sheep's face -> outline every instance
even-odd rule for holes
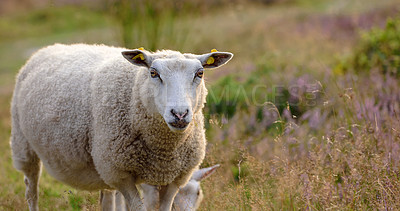
[[[200,62],[194,59],[155,59],[149,69],[150,82],[152,86],[155,105],[160,115],[161,114],[171,130],[178,131],[186,129],[193,117],[193,113],[196,113],[199,109],[199,105],[203,104],[204,87],[203,74],[203,68]]]
[[[139,50],[123,52],[124,57],[134,64],[148,67],[148,79],[149,99],[154,102],[156,112],[162,116],[170,129],[175,132],[183,131],[188,127],[192,120],[194,114],[201,110],[205,102],[206,90],[203,77],[204,68],[211,68],[223,65],[232,58],[232,53],[216,52],[199,56],[191,54],[182,54],[172,51],[164,51],[152,54]]]
[[[219,167],[219,163],[217,165],[210,167],[197,170],[193,173],[190,179],[187,184],[179,189],[179,191],[175,197],[172,207],[172,210],[178,211],[191,210],[197,210],[203,198],[203,194],[200,183],[203,179],[207,178]],[[152,203],[156,203],[159,197],[158,191],[156,186],[149,185],[145,184],[140,184],[143,191],[144,202],[146,206]]]
[[[197,210],[200,204],[203,199],[203,193],[201,188],[200,183],[203,179],[207,178],[212,174],[214,173],[216,169],[221,165],[218,164],[211,167],[205,168],[200,169],[195,171],[192,175],[189,181],[185,186],[180,188],[179,191],[174,200],[173,207],[176,210]]]
[[[184,187],[180,188],[179,192],[176,196],[174,200],[173,205],[174,210],[180,211],[189,210],[196,210],[199,206],[204,196],[200,185],[200,181],[192,180],[190,180]]]

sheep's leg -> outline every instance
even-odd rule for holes
[[[175,197],[179,190],[179,186],[177,184],[173,183],[170,184],[161,188],[160,193],[160,211],[170,211],[172,206],[173,201]]]
[[[116,210],[115,195],[115,191],[111,190],[101,190],[100,193],[100,200],[101,210],[104,211],[114,211]]]
[[[129,208],[132,211],[145,211],[144,205],[141,199],[138,191],[136,187],[131,188],[133,189],[127,190],[120,190],[123,195],[125,198]]]
[[[30,164],[30,171],[26,171],[24,172],[25,174],[24,181],[26,185],[26,191],[25,196],[27,200],[29,207],[30,211],[40,210],[38,208],[38,198],[39,194],[38,189],[39,179],[41,171],[41,164],[39,159],[37,159],[36,162],[28,164],[29,166]]]
[[[128,208],[126,203],[125,200],[125,199],[121,192],[117,191],[114,192],[116,192],[115,195],[115,203],[116,211],[127,211],[129,210],[129,206]]]
[[[104,211],[128,211],[129,209],[126,204],[125,199],[121,192],[113,190],[101,190],[100,193],[100,200],[101,210]]]
[[[146,184],[141,184],[141,187],[143,191],[143,198],[145,206],[147,210],[148,211],[153,211],[158,210],[159,204],[159,191],[157,187],[157,186],[150,185]]]
[[[119,181],[121,182],[117,185],[113,186],[117,188],[117,190],[121,192],[124,197],[128,207],[129,207],[129,210],[134,211],[145,211],[145,209],[144,205],[140,196],[140,194],[135,184],[135,180],[132,178],[128,178],[123,181]]]
[[[12,154],[14,167],[24,173],[24,181],[26,185],[26,189],[25,196],[28,203],[29,209],[31,211],[38,211],[38,185],[39,179],[41,172],[41,164],[40,160],[36,154],[31,148],[29,144],[23,136],[18,134],[16,136],[14,130],[11,141]]]

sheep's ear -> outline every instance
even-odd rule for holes
[[[122,54],[127,60],[133,64],[140,66],[144,66],[149,68],[151,66],[152,60],[150,56],[144,51],[137,49],[136,50],[128,51],[123,51]]]
[[[218,164],[211,167],[205,168],[203,168],[198,170],[194,172],[191,178],[192,179],[197,180],[195,181],[200,181],[210,176],[220,165]]]
[[[228,52],[212,52],[210,53],[197,56],[201,63],[204,68],[215,68],[223,65],[227,63],[233,56],[233,54]]]

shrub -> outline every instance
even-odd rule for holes
[[[385,73],[389,73],[397,75],[395,76],[400,76],[400,18],[395,19],[388,19],[385,29],[375,29],[365,34],[362,38],[362,40],[359,48],[355,51],[352,64],[355,72],[359,73],[362,71],[368,71],[376,68]]]
[[[211,115],[216,115],[230,119],[239,111],[248,111],[256,108],[257,112],[256,116],[257,120],[262,121],[265,115],[263,111],[267,104],[273,104],[279,113],[284,113],[284,109],[289,111],[289,116],[293,115],[299,117],[307,111],[315,106],[320,99],[321,86],[318,82],[313,81],[311,77],[304,75],[290,81],[289,84],[278,83],[270,81],[270,72],[273,72],[270,67],[258,67],[258,69],[251,73],[241,82],[233,77],[229,76],[223,78],[208,89],[209,93],[207,97],[207,113]],[[271,118],[268,114],[265,118]]]

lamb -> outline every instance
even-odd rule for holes
[[[187,184],[183,187],[179,189],[179,191],[174,200],[173,205],[174,210],[179,211],[187,211],[194,210],[198,209],[203,198],[203,192],[200,186],[200,182],[204,179],[209,177],[220,165],[213,165],[215,166],[200,169],[195,171]],[[145,184],[141,184],[144,195],[144,202],[147,207],[151,207],[157,200],[157,196],[156,187]]]
[[[214,165],[214,166],[197,170],[193,174],[189,181],[185,186],[180,188],[175,198],[172,206],[173,210],[182,211],[197,210],[203,198],[203,194],[200,186],[200,182],[204,179],[209,177],[220,165]],[[127,210],[125,201],[123,197],[120,192],[103,190],[101,193],[100,202],[102,210],[113,211],[125,211]],[[158,191],[157,186],[154,186],[145,184],[141,184],[142,194],[145,206],[148,208],[154,207],[154,204],[158,203],[158,199],[159,195]]]
[[[14,167],[25,174],[26,196],[30,210],[38,210],[38,182],[41,171],[41,162],[53,178],[78,189],[90,190],[115,189],[122,193],[131,210],[145,210],[136,185],[143,183],[160,186],[160,210],[170,210],[175,196],[179,188],[185,185],[205,156],[205,141],[204,118],[202,113],[207,93],[203,78],[203,69],[219,67],[229,61],[234,55],[228,52],[213,52],[201,55],[185,54],[176,51],[166,50],[151,52],[141,49],[131,50],[101,45],[91,45],[81,44],[67,45],[57,44],[42,49],[35,53],[21,69],[17,78],[11,106],[12,119],[11,146]]]

